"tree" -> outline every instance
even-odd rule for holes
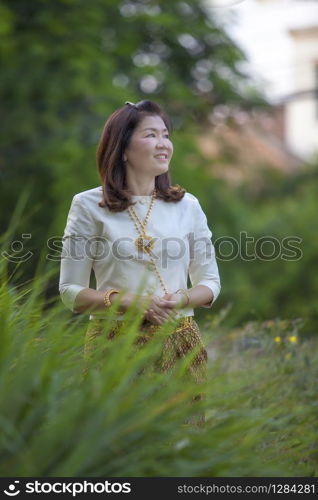
[[[108,115],[127,100],[156,99],[171,114],[175,125],[186,132],[178,139],[180,146],[176,154],[176,177],[179,182],[193,177],[193,172],[181,156],[194,146],[194,138],[186,131],[195,123],[202,123],[207,119],[215,104],[224,103],[249,107],[259,99],[249,97],[249,78],[238,69],[245,57],[217,22],[208,14],[203,1],[146,1],[92,0],[88,3],[81,0],[60,0],[52,2],[44,0],[4,0],[0,6],[1,60],[2,67],[1,90],[2,137],[1,176],[4,184],[0,222],[2,232],[7,226],[10,215],[24,187],[29,185],[31,194],[21,232],[32,234],[30,244],[35,256],[24,268],[32,270],[36,262],[36,258],[48,236],[61,233],[71,198],[75,192],[96,186],[98,182],[94,158],[96,146],[103,124]],[[195,182],[203,185],[201,171]]]

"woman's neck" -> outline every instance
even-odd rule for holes
[[[128,183],[128,187],[129,191],[132,195],[139,196],[150,196],[152,195],[155,188],[155,183],[153,178],[151,181],[143,181],[135,179],[131,179]]]

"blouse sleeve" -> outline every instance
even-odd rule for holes
[[[207,224],[207,219],[197,199],[194,197],[194,206],[193,211],[194,219],[193,230],[190,236],[190,258],[189,275],[192,286],[204,285],[211,289],[213,295],[213,299],[202,307],[210,308],[219,294],[221,289],[219,273],[215,255],[215,251],[214,246],[211,240],[212,233]]]
[[[62,300],[65,305],[75,313],[74,304],[77,294],[83,289],[89,287],[90,277],[94,258],[91,249],[92,238],[97,235],[96,224],[93,218],[87,209],[75,194],[68,215],[63,237],[63,242],[60,267],[59,292]]]

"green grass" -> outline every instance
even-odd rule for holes
[[[312,338],[302,340],[298,326],[275,321],[260,324],[251,323],[241,330],[222,331],[222,314],[210,318],[202,328],[202,333],[214,355],[210,359],[205,401],[193,405],[188,403],[201,387],[185,381],[184,374],[189,358],[178,366],[173,373],[163,374],[150,369],[140,375],[141,368],[153,366],[151,362],[159,355],[162,342],[167,332],[165,328],[142,349],[136,349],[133,343],[139,330],[140,314],[133,308],[127,313],[125,326],[119,336],[111,342],[103,336],[98,337],[95,350],[87,362],[83,357],[84,338],[87,325],[87,316],[70,317],[59,300],[48,305],[43,295],[47,278],[44,272],[38,272],[33,282],[19,287],[10,286],[4,261],[0,297],[1,322],[0,411],[0,476],[72,477],[87,476],[187,476],[191,477],[272,476],[317,476],[317,439],[316,428],[317,400],[315,386],[317,375],[317,340]],[[207,416],[205,426],[184,425],[184,421],[204,408]],[[110,323],[105,325],[105,334],[110,327]]]

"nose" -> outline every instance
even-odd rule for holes
[[[158,141],[157,142],[156,147],[162,149],[162,148],[169,149],[168,146],[167,142],[164,137],[158,137]]]

